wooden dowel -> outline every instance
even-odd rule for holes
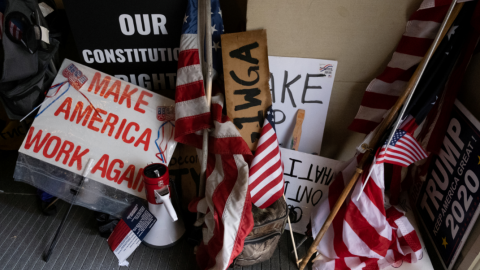
[[[321,229],[316,236],[314,241],[308,250],[306,255],[300,260],[300,270],[304,269],[311,257],[317,250],[316,248],[319,244],[324,235],[333,221],[340,208],[361,174],[363,166],[369,157],[373,147],[375,147],[390,125],[392,124],[397,113],[400,109],[409,95],[415,88],[423,72],[424,65],[429,61],[429,55],[431,56],[438,46],[439,42],[436,44],[432,44],[428,51],[409,81],[408,85],[396,102],[385,119],[381,122],[379,127],[372,139],[370,143],[369,149],[367,149],[357,167],[356,172],[342,192],[339,198],[334,205],[331,211]],[[450,15],[443,25],[444,27],[439,35],[439,39],[442,40],[453,23],[457,16],[463,6],[463,3],[454,5],[453,10],[450,9]],[[452,5],[456,2],[453,0]]]

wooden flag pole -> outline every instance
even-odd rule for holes
[[[205,52],[207,68],[204,77],[206,77],[205,94],[207,103],[207,107],[209,111],[211,106],[212,84],[213,69],[212,50],[211,8],[211,0],[204,0],[205,4],[204,10],[205,20]],[[202,155],[201,172],[199,184],[199,188],[198,197],[202,197],[205,196],[206,173],[208,154],[208,129],[204,129],[203,132]],[[202,215],[199,211],[197,214],[197,219],[199,219]]]
[[[312,256],[317,250],[316,248],[333,221],[340,208],[353,187],[361,174],[363,166],[367,160],[384,133],[393,122],[397,113],[410,95],[414,90],[419,81],[428,62],[438,46],[439,40],[442,40],[448,30],[453,23],[459,12],[463,6],[463,2],[455,6],[457,0],[453,0],[437,35],[425,56],[420,63],[415,72],[412,76],[405,90],[395,103],[386,118],[384,118],[372,139],[356,169],[356,172],[342,192],[339,198],[334,205],[324,224],[304,257],[299,261],[300,265],[299,269],[303,270]]]
[[[298,151],[299,146],[302,133],[302,127],[305,115],[305,110],[301,109],[300,108],[297,112],[296,122],[293,133],[292,140],[291,149],[297,151]],[[294,238],[293,232],[290,219],[289,220],[289,216],[287,216],[287,219],[291,238],[294,252],[295,256],[295,261],[297,265],[298,268],[299,266],[299,262],[296,244]],[[282,197],[286,200],[284,193]]]

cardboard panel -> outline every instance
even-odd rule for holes
[[[264,30],[253,31],[229,34],[225,34],[221,36],[223,65],[224,73],[227,115],[233,122],[252,151],[256,150],[257,145],[266,110],[271,104],[271,98],[270,89],[268,84],[269,78],[267,38],[265,29]]]
[[[346,160],[352,156],[354,149],[364,136],[347,130],[346,128],[356,114],[364,91],[369,82],[384,69],[404,31],[409,16],[420,6],[421,0],[392,1],[372,0],[359,1],[343,0],[332,1],[320,0],[299,0],[295,1],[279,0],[265,0],[261,1],[249,1],[247,9],[247,30],[264,29],[268,30],[268,39],[269,55],[277,56],[303,57],[334,60],[338,61],[338,65],[329,108],[322,147],[321,155],[330,158]]]

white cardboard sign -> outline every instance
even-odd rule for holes
[[[151,162],[168,164],[176,144],[174,140],[174,118],[174,101],[152,92],[69,60],[65,60],[19,151],[25,154],[75,173],[81,174],[89,159],[94,158],[95,162],[89,174],[89,178],[141,198],[146,198],[140,170]]]
[[[275,113],[275,126],[279,142],[282,147],[290,148],[297,110],[302,108],[306,111],[302,129],[303,130],[300,145],[298,150],[302,152],[311,153],[320,153],[327,113],[337,65],[336,61],[316,59],[284,57],[269,56],[270,84],[273,106]]]
[[[286,201],[289,206],[293,206],[298,218],[291,220],[293,231],[301,234],[305,234],[307,225],[309,223],[311,210],[318,204],[322,203],[328,196],[328,188],[334,179],[336,175],[342,168],[344,162],[326,158],[319,156],[300,152],[288,149],[281,148],[281,156],[284,167],[285,193]],[[288,229],[288,225],[285,227]]]

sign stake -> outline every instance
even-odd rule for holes
[[[81,188],[82,188],[84,182],[87,181],[87,176],[89,173],[93,164],[94,160],[95,159],[89,159],[89,160],[85,168],[81,179],[78,185],[77,186],[76,190],[74,190],[72,201],[69,208],[65,214],[57,230],[50,246],[48,250],[45,254],[43,258],[45,262],[48,262],[50,257],[53,252],[53,251],[62,232],[62,228],[72,208],[75,204],[76,200]]]

